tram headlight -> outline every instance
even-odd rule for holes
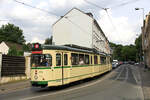
[[[36,79],[37,81],[38,77],[37,74],[36,76],[35,74],[34,79]]]

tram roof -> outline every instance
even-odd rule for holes
[[[103,52],[100,52],[95,49],[83,47],[75,45],[69,46],[71,45],[40,45],[40,47],[38,48],[34,48],[33,46],[32,51],[43,50],[64,50],[71,51],[80,52],[87,53],[98,54],[102,55],[107,56],[107,54]]]
[[[58,46],[54,45],[56,46],[52,45],[42,45],[42,49],[44,50],[48,49],[46,50],[62,50],[73,51],[80,52],[91,53],[95,53],[93,51],[81,49],[69,47],[67,46]]]

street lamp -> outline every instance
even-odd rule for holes
[[[143,26],[144,24],[144,8],[135,8],[135,10],[142,10],[143,12]]]
[[[144,14],[145,16],[144,12],[144,8],[135,8],[135,10],[142,10],[143,12],[143,27],[144,25]],[[141,62],[141,58],[142,54],[141,56],[142,50],[142,46],[141,44],[140,47],[140,60]],[[142,40],[141,43],[142,44]]]

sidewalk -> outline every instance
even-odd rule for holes
[[[144,65],[139,65],[139,67],[138,65],[141,76],[142,86],[144,98],[144,100],[150,100],[150,70],[144,68]]]
[[[0,94],[7,93],[9,92],[18,90],[30,87],[30,81],[28,80],[24,80],[22,81],[21,81],[10,83],[0,85]]]

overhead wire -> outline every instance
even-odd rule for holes
[[[134,3],[138,1],[141,1],[139,0],[129,0],[131,1],[127,1],[117,5],[111,7],[109,8],[114,8],[112,9],[124,6],[128,4]]]
[[[48,13],[52,15],[58,16],[58,15],[52,12],[50,12],[46,10],[39,8],[38,8],[34,6],[32,6],[23,2],[18,1],[16,0],[12,0],[20,4],[33,8],[44,12]],[[73,22],[69,19],[67,18],[69,17],[63,17],[66,19],[70,22],[81,30],[87,33],[88,33],[88,32],[75,23]]]
[[[96,7],[104,10],[104,8],[99,6],[100,5],[98,5],[86,0],[84,0],[85,2]]]
[[[89,4],[94,6],[103,10],[105,10],[106,13],[111,23],[113,28],[117,31],[117,29],[113,22],[113,21],[108,12],[108,11],[106,10],[110,8],[104,8],[96,4],[86,0],[84,0],[85,2]],[[110,7],[112,8],[115,8],[127,5],[128,4],[133,3],[138,1],[140,0],[129,0],[131,1],[124,2],[118,5],[114,6]]]
[[[101,9],[105,11],[109,20],[112,25],[113,28],[115,28],[113,29],[117,31],[116,27],[113,22],[112,19],[108,13],[108,11],[106,11],[110,8],[104,8],[100,6],[95,4],[95,3],[90,2],[86,0],[84,0],[85,2],[96,7]]]
[[[15,0],[12,0],[15,2],[29,7],[42,11],[52,15],[54,15],[58,17],[59,16],[55,13],[48,11],[44,9],[39,8],[28,4],[26,3]]]

